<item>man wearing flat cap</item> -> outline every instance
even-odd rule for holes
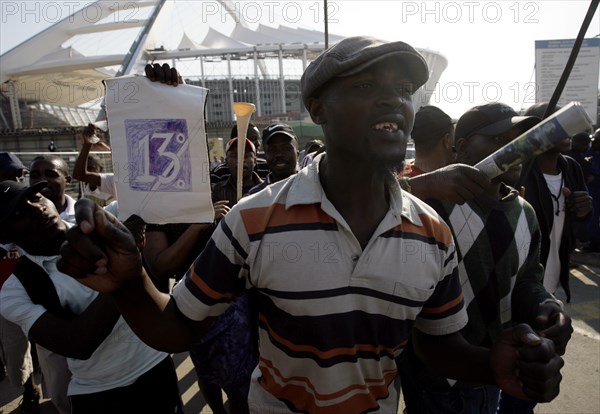
[[[118,224],[107,220],[99,210],[81,212],[90,224],[63,249],[62,269],[95,289],[112,292],[129,323],[152,345],[161,349],[185,350],[200,336],[208,323],[228,308],[238,295],[249,289],[257,290],[260,361],[253,374],[248,404],[252,413],[397,413],[398,394],[393,384],[397,373],[394,358],[401,353],[413,329],[419,336],[419,353],[433,360],[441,372],[484,382],[497,382],[521,397],[520,379],[539,392],[537,381],[517,378],[511,365],[517,363],[513,346],[522,345],[520,359],[539,358],[532,365],[543,365],[546,373],[555,374],[563,360],[550,354],[549,341],[536,336],[525,325],[511,331],[493,354],[487,349],[467,345],[458,332],[467,322],[456,266],[455,248],[449,228],[423,203],[401,190],[391,170],[404,160],[407,140],[414,122],[412,94],[429,79],[426,60],[409,44],[354,36],[341,41],[312,61],[301,79],[302,99],[314,122],[323,127],[327,150],[299,173],[241,201],[226,215],[183,281],[176,286],[171,297],[156,293],[125,239],[109,236]],[[75,265],[95,256],[107,259],[106,271],[91,266],[84,271]],[[121,246],[120,253],[110,247],[105,251],[81,244],[95,234],[109,246]],[[555,388],[534,396],[545,400],[555,395]],[[549,354],[540,358],[538,350]]]

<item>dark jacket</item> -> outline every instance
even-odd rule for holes
[[[224,200],[229,200],[228,207],[233,207],[237,202],[237,190],[236,183],[230,175],[226,180],[218,182],[212,185],[212,199],[213,203],[217,201]],[[252,180],[253,182],[252,186],[242,188],[242,195],[246,195],[250,189],[257,185],[261,184],[263,181],[257,173],[253,172]]]
[[[523,175],[521,179],[521,185],[525,186],[525,199],[534,207],[541,231],[541,252],[540,257],[541,263],[545,266],[548,258],[550,246],[550,235],[554,221],[554,203],[542,172],[535,163],[535,158],[523,166]],[[575,215],[567,211],[563,233],[559,250],[560,268],[560,283],[566,293],[567,302],[570,302],[571,295],[569,285],[569,256],[574,247],[576,238],[584,238],[588,221],[590,216],[578,219]],[[573,191],[588,191],[586,186],[584,177],[580,166],[573,158],[559,154],[558,167],[564,178],[564,186]]]

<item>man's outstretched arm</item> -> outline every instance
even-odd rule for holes
[[[171,296],[158,291],[142,267],[140,255],[132,235],[122,223],[89,200],[80,200],[76,205],[76,217],[78,226],[71,228],[61,249],[61,258],[58,263],[59,270],[77,279],[83,284],[97,291],[112,294],[122,315],[137,335],[149,345],[157,349],[169,352],[179,352],[190,349],[191,345],[199,340],[214,318],[207,318],[202,321],[192,321],[180,312]]]

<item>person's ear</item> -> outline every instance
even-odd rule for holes
[[[67,175],[66,174],[65,179],[67,183],[71,183],[72,179],[72,176],[71,175]]]
[[[454,138],[451,133],[446,133],[443,138],[443,141],[444,149],[449,151],[449,150],[453,149],[454,143]]]
[[[307,109],[311,117],[312,121],[316,124],[321,125],[325,123],[324,107],[321,100],[317,97],[311,97],[308,102]]]
[[[462,158],[468,145],[468,140],[464,138],[459,138],[455,140],[454,150],[455,149],[457,160],[463,159]]]

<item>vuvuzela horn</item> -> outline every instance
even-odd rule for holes
[[[236,186],[237,184],[237,201],[241,200],[242,194],[243,174],[243,170],[245,151],[245,142],[251,115],[255,112],[256,108],[254,104],[245,102],[233,102],[233,110],[236,117],[237,129],[238,133],[237,152],[238,156]]]

